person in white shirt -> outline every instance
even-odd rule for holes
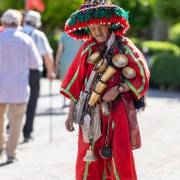
[[[44,59],[44,63],[47,70],[47,76],[51,81],[54,77],[55,79],[54,67],[53,52],[44,33],[38,29],[41,25],[41,16],[39,12],[34,11],[30,10],[25,14],[24,21],[24,25],[22,29],[22,31],[30,36],[34,41],[38,49],[39,53],[41,56],[41,62],[39,65],[39,70],[30,70],[30,78],[29,80],[31,92],[30,97],[27,108],[26,117],[25,123],[23,129],[24,141],[25,143],[32,139],[33,125],[35,114],[37,102],[39,96],[40,86],[40,74],[42,73],[43,67],[43,61]]]
[[[41,60],[40,56],[36,47],[33,41],[29,36],[18,30],[20,24],[22,19],[21,13],[15,10],[10,9],[5,11],[1,19],[4,28],[4,31],[0,33],[0,153],[2,154],[3,149],[5,149],[7,156],[7,163],[11,163],[15,161],[16,150],[20,133],[21,125],[23,117],[25,113],[30,93],[29,82],[29,69],[38,69],[39,65],[38,65]],[[6,146],[5,145],[3,135],[3,121],[5,113],[8,107],[8,114],[7,116],[9,121],[10,127],[9,135],[8,140]]]

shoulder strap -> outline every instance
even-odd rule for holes
[[[96,74],[96,70],[95,72],[93,69],[88,80],[88,81],[86,85],[85,92],[89,92],[89,90],[93,81]],[[107,48],[105,54],[106,56],[106,54],[114,42],[115,40],[115,35],[112,33],[109,39],[106,44],[107,46]]]

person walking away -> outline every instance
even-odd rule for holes
[[[82,40],[76,40],[71,37],[65,33],[63,33],[59,41],[57,53],[56,52],[55,67],[57,76],[62,80],[67,72],[69,67],[71,64],[77,53],[79,49],[82,44]],[[66,99],[67,98],[63,97],[63,103],[62,108],[64,108],[68,106],[66,103]]]
[[[0,31],[1,33],[4,29],[4,27],[2,26],[0,26]]]
[[[71,15],[70,19],[66,23],[65,28],[65,32],[77,39],[83,39],[87,41],[81,47],[70,67],[62,83],[60,91],[64,96],[71,99],[69,113],[65,124],[67,131],[73,132],[74,128],[73,123],[79,124],[78,149],[76,165],[76,180],[98,180],[102,179],[121,180],[137,180],[136,172],[132,150],[140,147],[140,136],[136,116],[136,108],[144,108],[144,97],[148,89],[150,72],[142,54],[128,38],[123,35],[129,27],[128,20],[128,12],[121,8],[113,4],[108,0],[85,0],[80,9]]]
[[[47,77],[50,81],[55,78],[54,67],[54,61],[52,53],[53,53],[46,36],[45,35],[42,31],[38,30],[38,29],[41,25],[41,16],[39,12],[34,11],[30,10],[25,14],[24,21],[24,25],[22,31],[30,36],[34,41],[38,49],[39,53],[41,56],[41,63],[39,64],[39,68],[40,69],[36,70],[31,69],[30,72],[29,82],[30,86],[30,97],[27,108],[26,115],[25,123],[23,129],[24,142],[29,142],[29,140],[32,140],[33,125],[34,123],[35,113],[37,105],[37,101],[39,96],[40,88],[40,75],[42,74],[43,68],[43,61],[44,59],[44,63],[47,70]]]
[[[0,35],[0,149],[2,153],[4,146],[7,156],[7,163],[11,163],[15,161],[16,150],[18,142],[22,120],[26,110],[27,104],[29,97],[29,69],[38,69],[38,63],[40,60],[40,56],[36,47],[33,41],[30,37],[23,33],[18,30],[18,27],[20,24],[22,16],[19,12],[15,10],[9,9],[2,15],[1,21],[5,29]],[[3,135],[3,127],[4,117],[7,107],[8,109],[8,115],[7,115],[10,125],[10,129],[7,143],[5,148],[5,143]]]

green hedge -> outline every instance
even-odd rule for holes
[[[180,48],[176,45],[168,42],[158,41],[144,41],[143,43],[142,41],[141,48],[141,49],[146,48],[148,49],[148,54],[151,55],[155,55],[159,53],[171,53],[177,55],[179,55],[180,53]]]
[[[169,53],[162,53],[153,57],[153,65],[151,69],[151,79],[150,81],[151,85],[155,86],[156,87],[162,87],[174,89],[180,89],[180,55],[177,55]]]
[[[178,23],[173,26],[171,28],[169,32],[169,36],[171,41],[179,46],[180,46],[180,23]]]

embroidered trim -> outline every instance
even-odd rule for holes
[[[128,46],[124,46],[126,49],[125,54],[129,54],[137,64],[140,70],[140,73],[142,77],[142,86],[137,90],[135,90],[139,93],[142,92],[143,88],[144,90],[145,80],[145,75],[143,67],[139,60],[137,59],[132,51]]]
[[[115,123],[113,119],[112,124],[112,128],[114,131],[115,127]]]
[[[114,175],[115,173],[116,180],[120,180],[120,178],[117,171],[115,163],[113,157],[112,159],[113,165],[114,169],[113,167],[114,171]]]
[[[88,173],[88,169],[90,164],[89,160],[87,163],[86,161],[86,165],[84,175],[83,180],[87,180]]]
[[[106,180],[106,168],[104,168],[103,176],[103,180]]]
[[[77,99],[66,89],[62,88],[59,90],[67,94],[75,104],[77,103]]]
[[[67,90],[69,90],[76,79],[78,75],[79,69],[79,65],[78,68],[76,72],[68,85],[66,89]]]
[[[95,45],[97,43],[92,42],[94,43],[89,44],[86,48],[87,49],[83,50],[82,54],[81,52],[81,57],[87,52],[85,51],[89,51],[89,56],[92,52],[92,51],[91,47]]]
[[[131,82],[126,79],[123,80],[126,82],[126,83],[135,94],[136,95],[139,100],[141,96],[140,95],[136,89],[131,83]]]

